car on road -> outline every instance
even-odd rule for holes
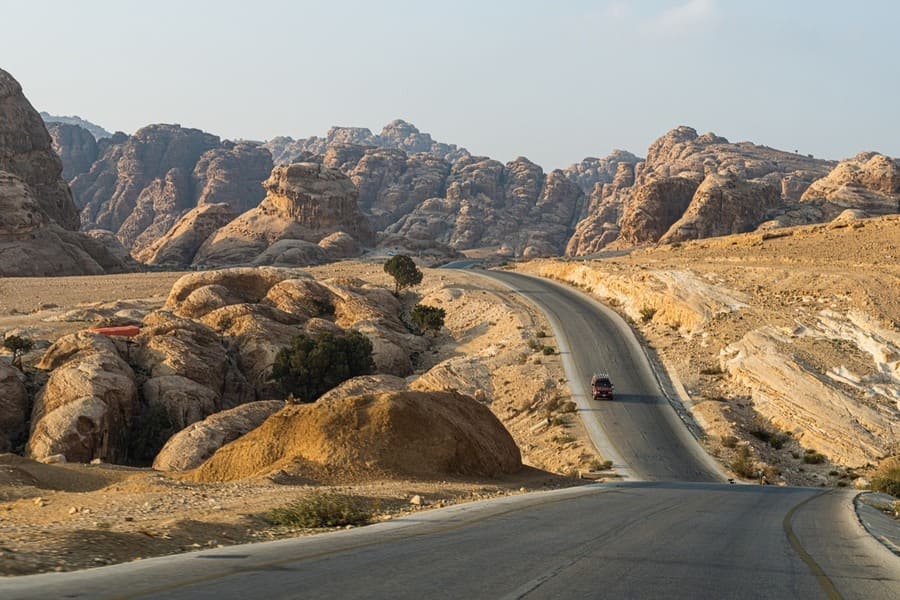
[[[605,374],[593,374],[591,381],[592,396],[594,400],[600,400],[605,399],[612,400],[614,387],[609,376]]]

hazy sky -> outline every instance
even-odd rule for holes
[[[330,125],[366,126],[378,133],[386,122],[402,117],[440,140],[506,161],[522,154],[550,169],[621,148],[643,155],[652,140],[681,123],[737,141],[745,140],[829,158],[843,158],[869,148],[900,157],[900,3],[889,0],[824,1],[820,0],[546,0],[361,1],[191,0],[0,0],[0,65],[20,81],[34,107],[57,114],[76,114],[110,129],[131,132],[148,123],[175,122],[230,138],[266,139],[278,135],[323,135]]]

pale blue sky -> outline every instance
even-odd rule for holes
[[[112,130],[132,131],[153,122],[176,122],[230,138],[266,139],[278,135],[301,137],[323,134],[331,124],[365,126],[376,132],[392,118],[406,118],[435,137],[505,161],[522,154],[548,168],[562,167],[589,155],[601,156],[618,147],[643,155],[654,139],[680,123],[728,137],[837,159],[871,149],[900,157],[900,4],[891,0],[681,0],[433,1],[121,0],[0,0],[0,65],[20,81],[35,108],[58,114],[77,114]]]

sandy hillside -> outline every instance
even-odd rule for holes
[[[797,484],[848,485],[854,472],[900,450],[900,216],[866,220],[852,220],[662,246],[597,260],[537,261],[521,265],[519,269],[567,281],[598,297],[632,320],[658,356],[684,385],[683,400],[707,434],[707,449],[729,466],[742,445],[749,445],[754,471],[767,470],[768,478]],[[827,460],[816,465],[815,451]]]
[[[72,569],[194,549],[307,533],[269,525],[263,518],[266,512],[320,488],[298,473],[281,470],[268,476],[221,483],[203,483],[150,470],[110,465],[44,465],[9,453],[0,457],[0,573],[11,574]],[[600,463],[569,401],[559,356],[543,354],[543,346],[553,347],[549,325],[529,306],[500,287],[484,291],[485,280],[463,273],[426,270],[424,281],[415,291],[423,302],[443,307],[447,313],[445,329],[432,338],[430,352],[418,358],[417,372],[406,379],[411,389],[455,391],[471,395],[488,405],[510,431],[528,466],[518,474],[492,478],[408,478],[359,481],[348,473],[346,486],[334,471],[326,488],[357,496],[377,507],[378,519],[422,507],[409,503],[418,494],[426,507],[544,487],[575,484],[577,472],[590,470]],[[161,307],[179,273],[150,273],[113,276],[0,280],[0,333],[21,332],[38,340],[38,348],[26,358],[26,365],[34,365],[50,342],[64,334],[102,322],[139,320],[147,311]],[[379,264],[342,263],[309,269],[317,278],[356,277],[388,287],[392,283]]]

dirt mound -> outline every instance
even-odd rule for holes
[[[297,471],[308,477],[346,481],[381,476],[416,476],[428,478],[450,475],[491,476],[515,472],[521,468],[520,451],[510,435],[489,409],[466,396],[444,392],[389,392],[336,399],[327,403],[290,406],[272,416],[256,429],[218,451],[205,463],[191,474],[191,478],[204,482],[225,481],[264,475],[278,470]]]

